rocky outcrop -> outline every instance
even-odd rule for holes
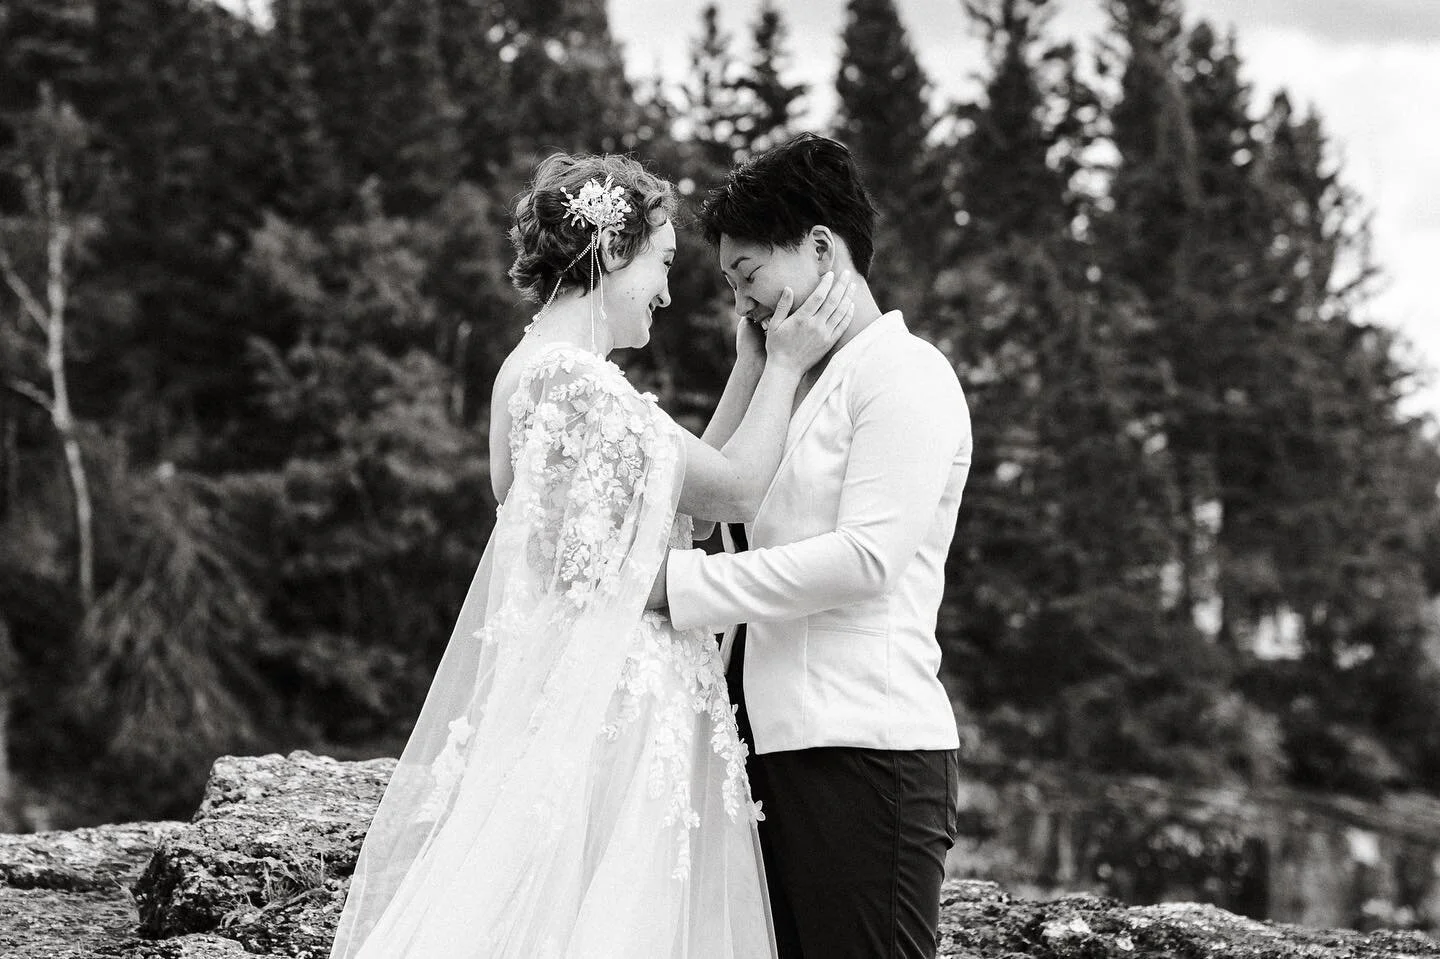
[[[1171,959],[1209,959],[1213,957],[1246,957],[1250,959],[1290,959],[1296,957],[1367,959],[1440,956],[1440,943],[1419,933],[1385,931],[1367,934],[1348,931],[1322,930],[1250,920],[1209,905],[1177,903],[1131,908],[1101,897],[1075,896],[1041,902],[1012,899],[991,882],[960,881],[948,883],[942,896],[941,955],[958,959],[1042,957],[1046,959],[1108,959],[1112,957],[1167,957]]]
[[[0,835],[0,957],[68,959],[98,955],[100,950],[134,935],[135,911],[130,890],[154,852],[168,837],[186,828],[182,823],[131,824],[27,835]]]
[[[257,955],[325,957],[365,827],[393,766],[392,761],[345,763],[298,752],[286,757],[223,758],[215,764],[200,808],[191,823],[135,824],[0,838],[0,956],[10,959],[203,959]],[[1440,943],[1417,933],[1327,931],[1252,921],[1210,906],[1181,904],[1128,908],[1110,900],[1083,896],[1040,902],[1011,898],[991,882],[960,881],[945,886],[941,956],[1064,959],[1150,956],[1183,959],[1222,957],[1349,959],[1440,957]]]

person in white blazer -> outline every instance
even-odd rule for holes
[[[679,627],[729,628],[729,684],[749,746],[748,774],[765,816],[760,831],[781,957],[788,959],[934,957],[945,855],[955,839],[959,740],[952,706],[938,676],[942,657],[935,630],[949,548],[971,459],[972,439],[967,403],[952,365],[938,349],[909,331],[899,311],[882,312],[865,282],[873,255],[874,210],[849,150],[835,140],[804,134],[738,167],[707,199],[699,219],[736,298],[738,359],[730,377],[742,402],[718,410],[705,439],[723,443],[764,363],[763,331],[771,316],[808,296],[827,275],[855,274],[855,317],[831,354],[806,376],[797,397],[780,465],[761,502],[744,505],[735,537],[750,544],[744,552],[672,551],[651,596]]]

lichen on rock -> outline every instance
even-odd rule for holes
[[[395,764],[392,759],[345,763],[299,751],[286,756],[225,757],[215,763],[200,808],[190,823],[133,824],[21,836],[0,835],[0,955],[10,959],[224,959],[252,955],[323,959],[327,953],[364,833]],[[1129,959],[1133,957],[1285,959],[1401,959],[1440,956],[1440,943],[1418,933],[1318,930],[1245,919],[1212,906],[1180,903],[1130,908],[1096,896],[1072,896],[1041,902],[1012,898],[992,882],[948,882],[943,890],[940,956],[957,959]]]

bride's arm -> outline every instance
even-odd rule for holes
[[[795,394],[803,374],[828,351],[845,331],[853,314],[850,284],[828,277],[796,312],[786,315],[779,304],[767,338],[767,358],[750,400],[733,432],[718,450],[688,432],[685,437],[686,471],[678,506],[679,511],[701,519],[735,522],[751,520],[779,464]]]
[[[741,318],[736,331],[736,359],[719,402],[701,438],[707,445],[719,449],[731,438],[748,408],[763,371],[765,356],[764,332],[758,325]],[[694,538],[696,542],[709,539],[714,532],[715,520],[696,520]]]
[[[764,369],[765,359],[764,335],[759,326],[743,318],[739,324],[736,337],[737,356],[719,402],[702,436],[706,444],[719,449],[730,439],[741,422],[754,394]]]

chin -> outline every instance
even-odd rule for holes
[[[626,336],[622,338],[618,337],[615,340],[612,349],[617,350],[622,350],[642,348],[648,344],[650,340],[650,334],[648,330],[641,330],[632,335]]]
[[[646,318],[641,321],[637,326],[627,345],[631,348],[640,348],[645,346],[650,342],[651,336],[651,322]]]

